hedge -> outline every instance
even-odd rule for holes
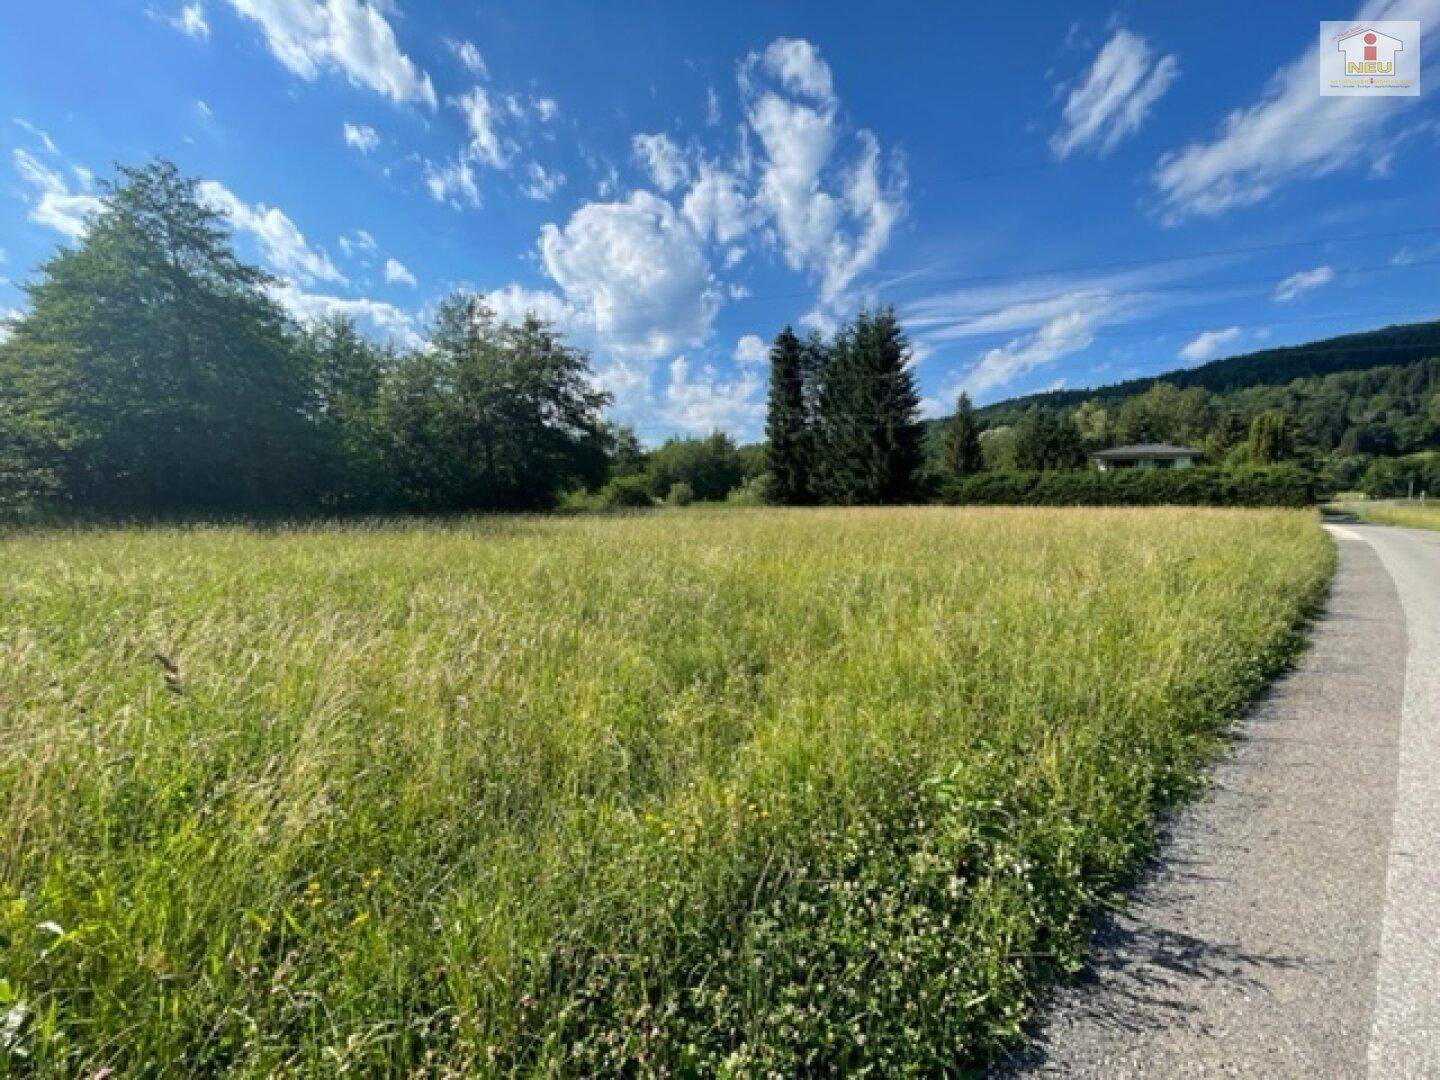
[[[1311,506],[1318,501],[1317,480],[1311,472],[1289,465],[1231,469],[1201,468],[1111,471],[984,472],[951,483],[943,493],[943,500],[949,504],[1066,506],[1071,505],[1204,505],[1227,506]]]

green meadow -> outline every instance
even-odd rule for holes
[[[1312,512],[1213,510],[734,510],[281,527],[216,526],[26,530],[0,538],[0,1066],[9,1075],[576,1075],[933,1074],[977,1067],[1018,1042],[1044,985],[1077,970],[1095,908],[1131,878],[1154,844],[1156,814],[1192,792],[1230,722],[1293,655],[1331,572],[1332,551]]]
[[[1354,514],[1362,520],[1370,523],[1422,529],[1440,529],[1440,503],[1423,503],[1412,501],[1357,501],[1340,504],[1340,509]]]

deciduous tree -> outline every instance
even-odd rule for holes
[[[65,498],[82,505],[121,512],[163,513],[294,505],[305,497],[311,450],[306,412],[310,387],[293,324],[267,291],[271,278],[236,258],[222,219],[201,201],[196,185],[163,160],[143,169],[123,168],[83,238],[41,265],[37,282],[27,287],[31,310],[18,321],[0,364],[0,395],[7,403],[0,442],[23,449]]]

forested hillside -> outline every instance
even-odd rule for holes
[[[1302,466],[1318,476],[1327,490],[1361,489],[1377,497],[1440,489],[1440,355],[1420,360],[1217,392],[1158,380],[1143,391],[1118,400],[1095,393],[1064,409],[1032,404],[1015,414],[1013,423],[996,424],[995,410],[980,414],[989,424],[979,436],[985,470],[1040,471],[1080,467],[1088,451],[1125,443],[1162,442],[1190,445],[1202,450],[1202,464],[1227,467],[1289,463]],[[928,456],[932,473],[943,478],[957,471],[944,466],[956,420],[939,423],[928,434]]]
[[[1059,390],[1023,396],[990,405],[978,410],[985,427],[997,427],[1012,423],[1033,406],[1054,410],[1069,410],[1092,398],[1110,407],[1140,394],[1163,382],[1180,389],[1200,388],[1218,394],[1254,387],[1287,384],[1297,379],[1399,365],[1423,358],[1440,356],[1440,321],[1393,326],[1298,345],[1269,349],[1220,359],[1195,367],[1092,389]]]

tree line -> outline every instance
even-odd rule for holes
[[[995,470],[1067,467],[1094,450],[1127,443],[1164,442],[1188,445],[1202,451],[1204,461],[1219,468],[1288,463],[1317,474],[1324,488],[1393,490],[1395,483],[1382,478],[1409,474],[1394,462],[1433,454],[1440,449],[1440,359],[1432,358],[1302,378],[1272,385],[1252,385],[1221,393],[1157,381],[1141,392],[1117,401],[1098,396],[1079,398],[1075,406],[1059,410],[1035,403],[1022,410],[983,410],[979,415],[990,422],[980,435],[984,468]],[[962,410],[930,432],[931,462],[943,458],[947,426],[972,427],[976,421]]]
[[[276,280],[237,258],[223,222],[172,164],[159,162],[142,169],[123,169],[82,241],[48,259],[27,291],[31,305],[0,346],[0,504],[29,500],[118,515],[538,509],[553,505],[565,489],[604,482],[619,434],[602,417],[609,398],[590,379],[589,360],[540,321],[501,325],[477,295],[458,291],[439,305],[422,347],[402,350],[370,341],[342,318],[302,328],[274,298]]]
[[[1201,389],[1222,397],[1252,388],[1284,387],[1298,380],[1310,382],[1332,375],[1354,373],[1364,369],[1401,366],[1440,355],[1440,320],[1391,326],[1298,345],[1273,348],[1214,360],[1196,367],[1126,381],[1090,390],[1078,389],[1045,391],[987,405],[982,411],[987,426],[1009,426],[1034,405],[1060,412],[1070,412],[1089,399],[1112,411],[1126,401],[1164,382],[1177,390]]]
[[[827,341],[784,333],[777,342],[778,387],[795,396],[792,413],[771,410],[779,451],[739,445],[726,433],[671,439],[647,451],[632,431],[604,419],[611,398],[594,384],[589,358],[539,320],[502,324],[479,295],[460,290],[440,303],[419,347],[401,348],[372,341],[343,317],[303,326],[277,300],[278,280],[239,259],[223,218],[201,200],[197,183],[162,160],[144,168],[121,168],[83,238],[44,262],[26,291],[31,303],[0,344],[0,510],[29,505],[111,517],[520,510],[688,504],[693,501],[895,503],[918,497],[922,433],[905,337],[892,310],[863,314]],[[797,457],[785,457],[783,430],[795,432]]]
[[[1345,362],[1331,351],[1277,350],[1284,372],[1321,364],[1328,373],[1254,386],[1254,357],[1219,363],[1204,379],[1226,390],[1149,379],[1137,392],[1052,395],[977,410],[964,392],[947,420],[922,423],[908,340],[893,307],[862,312],[827,336],[784,329],[772,342],[764,443],[742,447],[724,433],[670,440],[647,451],[632,432],[604,419],[611,398],[594,384],[589,358],[536,318],[504,325],[477,294],[458,291],[439,304],[420,345],[404,349],[371,341],[344,318],[301,326],[277,300],[277,280],[238,259],[223,219],[200,200],[197,185],[165,161],[122,170],[82,240],[45,261],[27,292],[31,303],[0,344],[0,509],[33,503],[111,515],[413,512],[643,506],[722,500],[790,505],[890,504],[955,497],[956,491],[1019,491],[1016,483],[966,484],[980,474],[1077,472],[1097,449],[1137,441],[1194,445],[1215,468],[1292,464],[1322,478],[1323,486],[1392,492],[1428,482],[1440,440],[1440,358],[1373,367],[1381,349],[1424,349],[1438,323],[1351,336],[1360,370],[1332,370]]]

